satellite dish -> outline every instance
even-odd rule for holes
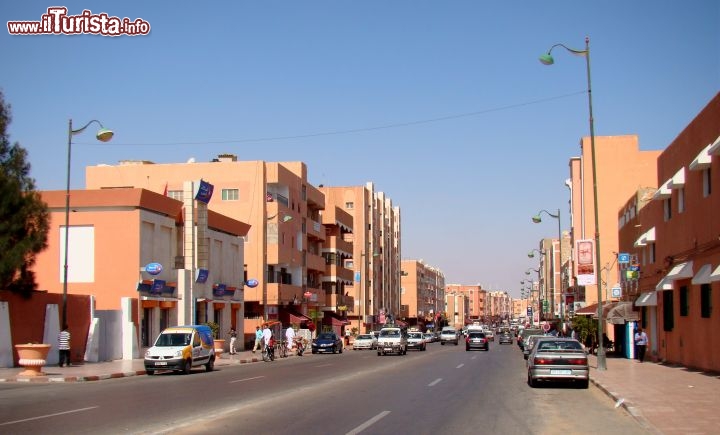
[[[195,163],[196,161],[194,157],[190,157],[187,161],[186,163]]]

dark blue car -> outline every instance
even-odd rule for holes
[[[325,332],[319,334],[312,342],[312,354],[315,354],[319,352],[323,352],[342,353],[343,347],[342,339],[332,332]]]

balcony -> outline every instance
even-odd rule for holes
[[[342,252],[352,256],[353,251],[353,247],[352,243],[345,241],[341,237],[337,236],[328,236],[328,247],[322,250],[325,251],[332,251],[333,249],[338,252]]]
[[[267,303],[270,305],[284,305],[290,302],[295,298],[296,302],[302,300],[303,295],[303,291],[302,287],[289,284],[271,283],[267,283]]]
[[[325,259],[321,256],[312,254],[308,252],[306,256],[307,265],[307,269],[322,272],[324,273],[326,269]]]
[[[313,206],[317,209],[325,209],[325,196],[320,190],[313,186],[308,184],[306,190],[306,200],[308,204]]]
[[[350,296],[340,295],[342,294],[330,294],[325,296],[325,306],[337,311],[337,307],[347,307],[348,311],[354,311],[354,298]]]
[[[353,271],[338,265],[330,264],[325,266],[326,275],[322,278],[322,282],[331,282],[344,281],[349,284],[353,282]]]
[[[325,230],[321,223],[314,221],[310,219],[307,219],[307,223],[306,230],[307,236],[323,241],[327,240],[326,239]]]

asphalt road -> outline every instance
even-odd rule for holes
[[[553,434],[581,433],[592,434],[622,433],[627,434],[646,433],[634,419],[593,386],[585,390],[562,384],[533,389],[526,384],[525,363],[517,346],[492,344],[490,352],[478,351],[466,352],[463,346],[433,344],[425,352],[411,351],[405,356],[379,356],[373,351],[346,351],[342,354],[309,355],[262,363],[224,367],[209,374],[199,369],[188,376],[169,373],[85,383],[49,384],[0,384],[0,433],[69,434],[165,433],[332,434],[444,433]]]

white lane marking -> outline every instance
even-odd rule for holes
[[[254,377],[237,380],[231,381],[228,383],[232,383],[243,382],[252,380],[261,379],[265,377],[266,376],[256,376],[258,377]]]
[[[93,406],[91,407],[81,408],[73,410],[66,411],[50,414],[34,417],[18,420],[11,421],[0,423],[0,426],[15,424],[25,422],[53,417],[67,414],[85,411],[97,408],[100,406]]]
[[[321,367],[325,367],[332,366],[332,364],[324,364],[320,365],[316,365],[315,367],[319,368]]]
[[[455,368],[459,368],[458,369],[463,367],[464,365],[465,364],[461,364],[459,365]]]
[[[431,387],[437,384],[442,381],[442,378],[439,378],[435,380],[429,384],[427,385],[430,387]]]
[[[368,420],[364,423],[347,433],[346,435],[356,435],[358,434],[390,413],[390,411],[384,411]]]

